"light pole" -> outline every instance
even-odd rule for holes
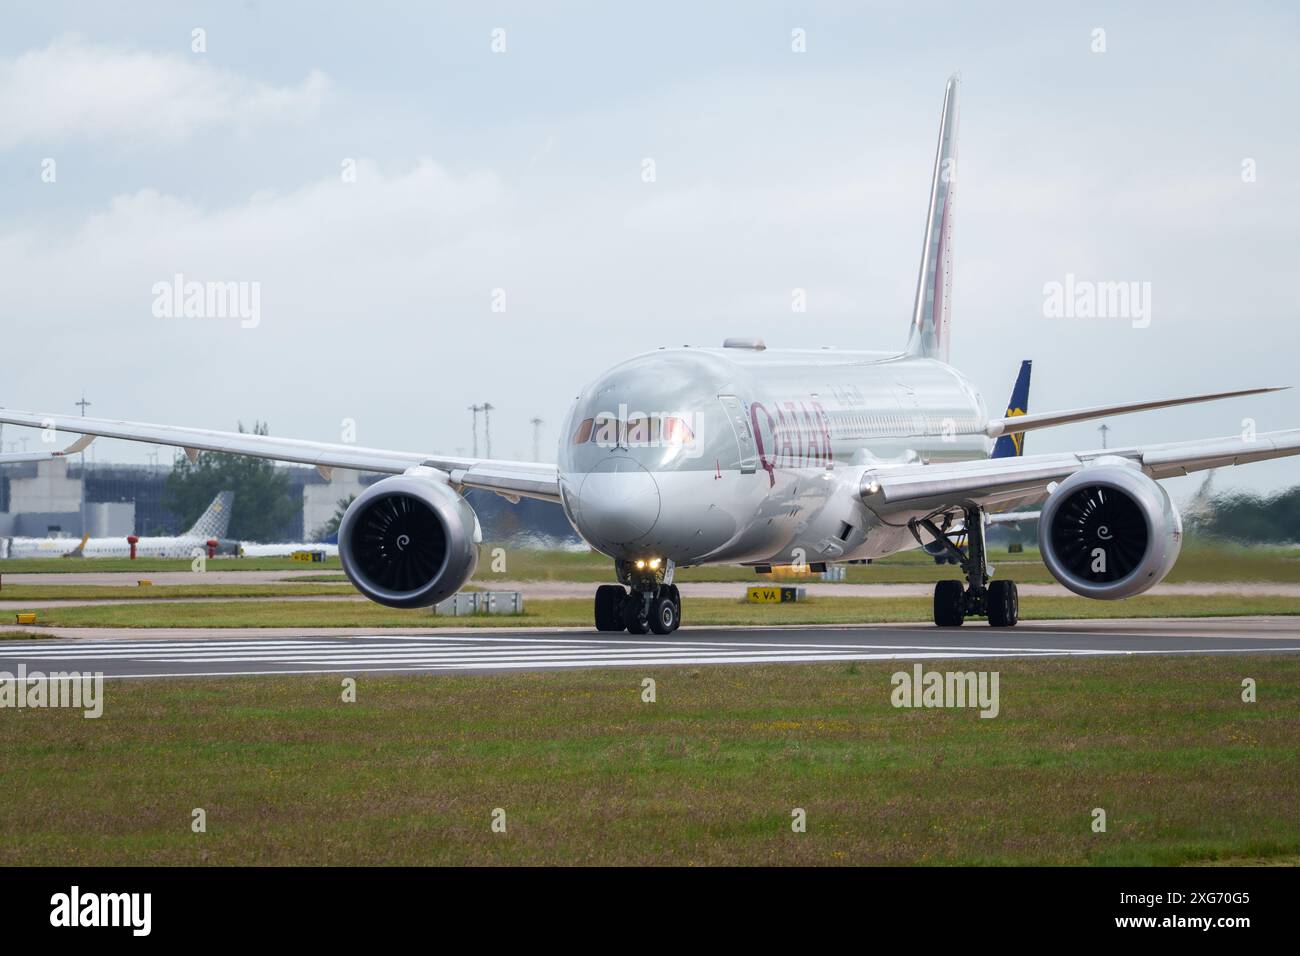
[[[81,459],[81,479],[82,483],[81,504],[81,534],[84,539],[86,532],[86,512],[87,500],[86,493],[87,479],[85,450],[83,449],[80,455]],[[85,418],[85,411],[92,403],[86,400],[83,392],[80,401],[73,403],[80,407],[81,418]]]
[[[490,412],[493,408],[490,402],[486,402],[481,406],[484,414],[484,431],[486,447],[486,456],[491,459],[492,453],[491,448],[490,425]]]
[[[1099,426],[1098,430],[1101,435],[1101,447],[1103,450],[1107,448],[1107,434],[1110,430],[1109,426],[1104,423]]]
[[[530,421],[534,428],[533,443],[533,461],[541,462],[540,452],[540,427],[544,421],[539,417],[533,417]]]
[[[472,420],[473,422],[473,457],[478,458],[478,416],[479,412],[483,411],[484,407],[473,403],[469,408],[473,414]]]

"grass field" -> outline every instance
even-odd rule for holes
[[[359,596],[359,592],[349,583],[304,583],[294,580],[281,584],[210,584],[154,585],[139,587],[107,585],[6,585],[0,592],[0,607],[25,601],[60,600],[134,600],[143,601],[182,598],[267,598],[301,596]]]
[[[137,573],[169,571],[186,572],[191,571],[191,560],[187,558],[176,559],[166,558],[88,558],[78,559],[54,557],[50,558],[15,558],[0,560],[0,574],[39,573],[126,572]],[[305,563],[286,558],[232,558],[220,557],[207,562],[208,569],[228,571],[331,570],[342,572],[338,557],[329,558],[322,563]]]
[[[971,710],[900,710],[889,704],[891,663],[633,669],[517,675],[359,678],[356,704],[341,703],[340,676],[108,682],[103,718],[89,721],[75,711],[0,712],[0,864],[922,864],[1175,864],[1211,861],[1294,862],[1300,849],[1300,658],[1200,657],[999,661],[1001,714],[986,721]],[[1239,701],[1244,676],[1258,680],[1259,703]],[[656,678],[657,703],[641,702],[641,680]],[[192,809],[206,810],[207,833],[191,833]],[[791,832],[792,809],[807,811],[807,833]],[[1093,808],[1107,813],[1107,833],[1091,832]],[[505,810],[506,833],[489,828],[496,808]]]
[[[1300,583],[1300,549],[1277,547],[1244,547],[1221,543],[1188,542],[1168,580],[1172,582],[1254,581]],[[604,556],[587,551],[549,551],[506,548],[504,572],[493,571],[492,544],[484,544],[474,582],[488,586],[499,580],[524,581],[550,580],[609,583],[612,579],[612,562]],[[53,573],[100,571],[132,572],[146,578],[150,572],[191,570],[188,560],[158,559],[104,559],[80,560],[45,558],[0,561],[0,575],[32,572]],[[847,581],[855,583],[926,583],[956,576],[954,567],[936,565],[928,555],[917,551],[900,553],[869,565],[846,565]],[[208,564],[209,569],[226,571],[311,570],[319,573],[295,579],[303,583],[346,582],[337,557],[322,564],[306,564],[283,558],[252,559],[215,559]],[[990,562],[999,568],[999,575],[1024,583],[1048,583],[1053,580],[1033,549],[1012,555],[1003,548],[990,549]],[[757,575],[753,569],[732,565],[679,569],[679,582],[766,582],[773,578]]]
[[[269,599],[264,601],[135,603],[119,605],[48,607],[36,611],[38,624],[50,626],[163,628],[168,627],[371,627],[382,628],[504,626],[535,627],[592,625],[591,599],[529,600],[522,615],[437,616],[426,610],[396,610],[363,601],[292,602]],[[685,603],[683,625],[764,624],[873,623],[931,621],[932,607],[929,597],[905,598],[823,597],[792,604],[756,605],[728,598],[694,598]],[[1021,597],[1021,619],[1238,616],[1242,615],[1300,615],[1300,598],[1222,594],[1202,596],[1148,595],[1117,602],[1093,601],[1077,597]]]
[[[1225,581],[1300,582],[1300,548],[1243,547],[1220,543],[1190,542],[1185,547],[1168,581],[1220,582]],[[504,572],[493,572],[490,546],[485,546],[474,580],[488,585],[493,580],[546,580],[608,582],[611,576],[610,559],[587,552],[506,551]],[[900,553],[869,565],[846,565],[846,580],[853,583],[927,583],[957,576],[955,567],[936,565],[931,557],[918,551]],[[992,548],[988,560],[999,569],[998,575],[1024,583],[1049,583],[1053,580],[1034,549],[1013,555],[1004,548]],[[678,570],[677,582],[740,581],[750,583],[772,581],[771,577],[757,575],[753,568],[734,566],[708,566]]]

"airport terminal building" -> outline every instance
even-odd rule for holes
[[[69,458],[0,466],[0,537],[108,537],[176,535],[184,530],[185,522],[166,508],[163,497],[170,466],[82,462]],[[358,493],[383,475],[335,469],[328,482],[315,468],[277,464],[276,468],[289,478],[291,496],[302,499],[291,520],[274,536],[274,541],[307,541],[334,516],[340,501]],[[468,497],[478,514],[486,540],[504,541],[526,533],[557,542],[578,541],[558,505],[527,499],[513,506],[495,494],[471,491]]]
[[[166,466],[82,463],[67,459],[0,466],[0,536],[27,537],[80,537],[84,532],[96,537],[174,535],[184,530],[182,519],[172,514],[164,505],[164,488],[171,469]],[[303,506],[295,511],[293,519],[280,530],[277,541],[305,541],[334,515],[338,501],[356,493],[381,476],[336,470],[329,483],[313,468],[278,466],[289,478],[292,495],[301,496]]]

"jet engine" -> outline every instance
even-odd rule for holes
[[[1182,530],[1181,517],[1162,486],[1129,464],[1097,464],[1080,470],[1059,484],[1044,504],[1038,527],[1039,550],[1049,571],[1066,588],[1089,599],[1114,600],[1140,594],[1161,581],[1173,567],[1181,548]]]
[[[413,472],[383,479],[368,488],[351,503],[340,523],[338,537],[339,553],[343,567],[355,587],[371,600],[393,608],[430,607],[457,592],[475,571],[481,534],[475,513],[466,500],[430,469],[428,476]]]

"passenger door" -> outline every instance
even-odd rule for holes
[[[740,470],[742,474],[753,474],[756,470],[756,447],[749,422],[742,403],[738,397],[733,395],[718,395],[719,399],[723,406],[735,436],[739,450]]]

